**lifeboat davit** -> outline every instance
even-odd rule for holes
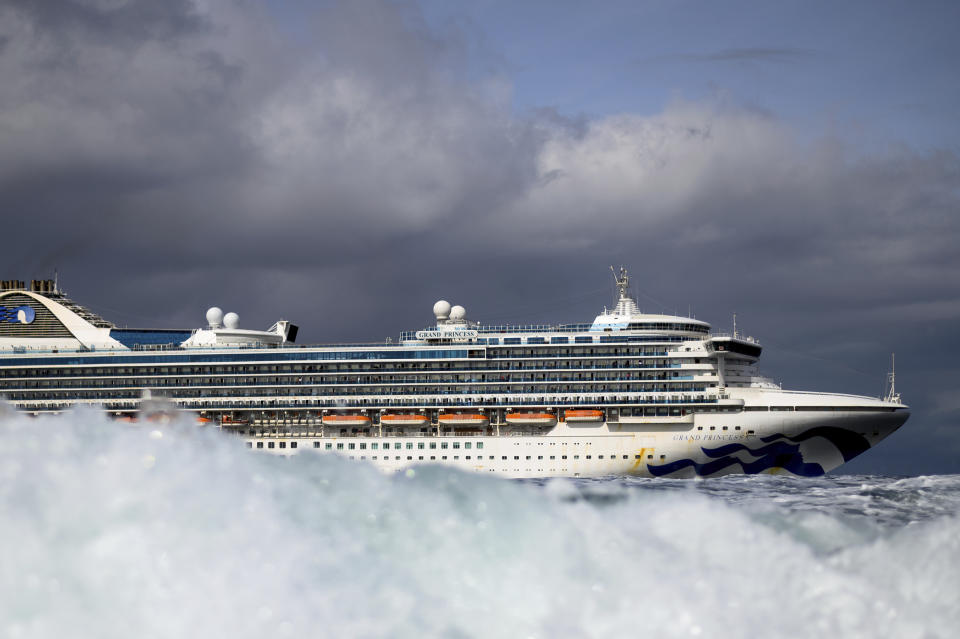
[[[370,426],[372,420],[369,416],[358,414],[340,414],[338,415],[326,415],[322,417],[322,423],[327,426],[348,427],[365,427]]]
[[[429,418],[425,415],[421,414],[385,414],[380,417],[381,424],[385,426],[421,426],[425,425],[429,422]]]
[[[447,426],[464,426],[481,427],[486,425],[489,420],[486,415],[473,413],[444,413],[439,415],[438,419],[441,424]]]
[[[564,414],[565,421],[577,423],[584,422],[600,422],[603,418],[603,411],[594,409],[578,409],[574,410],[566,410]]]
[[[506,414],[505,418],[507,423],[521,425],[537,425],[542,426],[553,425],[556,421],[556,416],[551,413],[545,412],[511,412]]]

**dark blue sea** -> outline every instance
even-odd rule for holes
[[[429,467],[390,477],[357,462],[307,453],[289,460],[251,453],[238,441],[185,422],[161,426],[117,424],[92,411],[38,419],[0,414],[0,638],[202,638],[338,637],[654,637],[959,637],[960,629],[960,476],[836,475],[818,479],[741,476],[706,481],[617,478],[590,480],[512,481]]]

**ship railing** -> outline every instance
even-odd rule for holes
[[[746,336],[739,333],[735,334],[731,332],[716,331],[712,331],[706,338],[720,337],[738,339],[756,345],[760,345],[760,341],[751,336]]]

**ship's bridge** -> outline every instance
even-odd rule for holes
[[[625,331],[664,334],[685,335],[695,338],[702,338],[710,332],[710,324],[699,320],[671,315],[647,314],[641,312],[635,300],[628,292],[629,278],[625,269],[621,268],[619,275],[614,274],[618,291],[618,298],[613,309],[604,311],[596,317],[589,330],[593,332],[612,332]]]

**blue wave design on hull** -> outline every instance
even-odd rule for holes
[[[714,460],[700,464],[691,459],[683,459],[660,465],[647,467],[651,474],[658,477],[668,475],[687,468],[693,468],[697,475],[704,476],[715,474],[733,465],[739,465],[745,474],[755,474],[774,468],[782,468],[796,475],[811,477],[824,475],[826,471],[819,463],[808,463],[804,461],[798,444],[814,437],[822,437],[836,447],[846,462],[870,448],[869,442],[860,435],[844,429],[833,427],[814,427],[792,437],[780,433],[760,438],[768,445],[752,449],[741,443],[728,444],[713,448],[701,447],[702,452]],[[744,451],[759,459],[744,462],[731,454]]]
[[[761,438],[761,441],[768,442],[779,439],[783,439],[793,442],[802,442],[814,437],[821,437],[827,440],[836,447],[843,457],[845,462],[849,461],[870,448],[870,444],[865,437],[848,430],[835,427],[824,426],[811,428],[793,437],[788,436],[780,433]]]

